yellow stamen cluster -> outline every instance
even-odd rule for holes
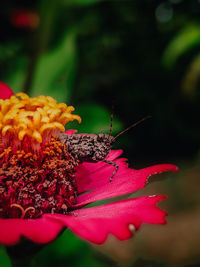
[[[8,133],[12,134],[17,137],[21,141],[26,135],[37,141],[38,143],[42,143],[44,135],[45,136],[51,135],[52,132],[59,131],[63,131],[66,129],[64,127],[67,122],[71,121],[76,120],[80,123],[82,119],[78,116],[70,113],[75,110],[73,106],[68,106],[63,103],[57,103],[56,100],[49,96],[40,96],[31,98],[24,93],[19,93],[4,100],[0,99],[0,133],[4,136]]]

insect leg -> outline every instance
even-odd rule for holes
[[[112,161],[111,161],[104,159],[103,162],[104,162],[111,165],[115,167],[115,169],[111,177],[110,178],[110,182],[111,182],[114,176],[117,172],[119,167],[119,165]]]

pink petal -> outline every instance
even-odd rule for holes
[[[38,219],[25,219],[27,220],[19,219],[0,219],[0,243],[6,245],[13,245],[19,242],[20,238],[23,236],[33,241],[33,242],[42,244],[43,243],[47,243],[53,241],[57,236],[61,230],[62,229],[62,225],[58,222],[50,220],[44,216],[42,218]]]
[[[0,99],[6,99],[10,98],[13,94],[13,93],[10,87],[5,84],[4,83],[0,81]]]
[[[109,182],[109,178],[110,178],[113,171],[113,167],[107,164],[103,169],[88,175],[90,176],[88,177],[95,176],[91,178],[97,180],[93,182],[93,185],[96,181],[96,189],[88,193],[78,196],[77,201],[76,207],[82,206],[100,200],[117,196],[133,192],[140,189],[144,188],[148,179],[152,175],[157,174],[168,171],[173,171],[175,172],[179,169],[175,166],[170,164],[162,164],[149,167],[140,170],[136,170],[130,169],[124,164],[124,159],[118,159],[114,161],[119,164],[119,169],[111,182]],[[83,180],[87,179],[87,175],[82,177]],[[101,180],[103,180],[104,184],[102,184]],[[90,187],[84,186],[88,189]]]
[[[77,130],[71,129],[68,130],[67,131],[66,129],[65,134],[71,135],[75,134],[84,135],[94,136],[94,134],[82,133],[77,133]]]
[[[167,213],[158,208],[156,205],[161,199],[165,199],[167,196],[149,196],[147,197],[143,197],[121,201],[96,207],[95,207],[74,211],[76,213],[70,216],[66,216],[58,214],[50,215],[47,214],[48,217],[61,223],[65,226],[70,228],[74,233],[78,235],[82,238],[94,243],[99,244],[104,243],[107,237],[110,233],[116,236],[118,239],[123,240],[130,238],[133,235],[128,225],[133,224],[137,230],[142,223],[161,224],[165,224],[165,217]]]
[[[76,130],[72,129],[69,129],[65,131],[65,134],[72,135],[76,133]]]
[[[78,192],[81,193],[86,191],[91,190],[108,182],[114,170],[114,167],[108,164],[103,162],[91,163],[84,162],[84,163],[78,166],[77,170],[76,177],[78,188]],[[112,150],[106,159],[112,161],[114,160],[121,155],[123,151],[121,150]],[[123,159],[123,167],[128,166],[125,162],[126,159]]]

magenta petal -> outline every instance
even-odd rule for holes
[[[29,219],[25,220],[21,219],[0,219],[0,243],[6,245],[13,245],[17,243],[20,239],[23,236],[33,241],[33,242],[42,244],[50,242],[54,240],[62,229],[62,225],[58,222],[50,220],[44,216],[42,218],[38,219],[29,220]]]
[[[135,170],[127,168],[125,164],[123,159],[119,159],[114,162],[119,163],[119,169],[112,182],[109,182],[109,178],[112,174],[113,168],[112,166],[108,166],[100,171],[92,173],[96,179],[96,189],[88,193],[78,196],[77,203],[76,207],[86,205],[93,202],[100,200],[117,196],[133,192],[137,190],[141,189],[145,186],[148,179],[151,175],[157,174],[168,171],[173,171],[175,172],[179,169],[175,166],[170,164],[162,164],[149,167],[139,170]],[[105,183],[103,185],[98,182],[102,179]]]
[[[5,84],[4,83],[0,81],[0,99],[6,99],[10,98],[13,94],[13,93],[10,87]]]
[[[71,129],[69,129],[65,131],[65,134],[71,135],[75,134],[84,135],[94,136],[94,134],[82,133],[77,133],[77,130]]]
[[[76,130],[72,129],[69,129],[65,131],[65,134],[72,135],[76,133]]]
[[[91,163],[84,162],[84,163],[78,166],[77,168],[76,179],[78,188],[78,192],[80,193],[91,190],[99,186],[101,186],[108,182],[114,170],[114,167],[108,164],[103,162]],[[107,158],[109,160],[114,160],[121,155],[123,151],[121,150],[112,150],[109,154]],[[127,167],[127,163],[124,161],[127,159],[123,159],[123,163],[122,163],[124,167]]]
[[[123,150],[119,149],[117,150],[111,150],[109,154],[106,159],[111,161],[114,160],[120,156],[123,152]]]
[[[82,238],[94,243],[99,244],[104,243],[107,237],[110,233],[116,236],[118,239],[123,240],[130,238],[133,235],[129,228],[130,224],[134,225],[137,230],[140,227],[142,223],[161,224],[165,223],[165,217],[167,213],[158,208],[156,205],[161,199],[165,199],[167,196],[150,196],[146,197],[143,197],[121,201],[96,207],[95,207],[74,211],[75,215],[67,216],[57,214],[51,215],[45,215],[54,220],[56,220],[63,223],[65,226],[70,228],[74,233],[78,235]]]

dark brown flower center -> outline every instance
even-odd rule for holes
[[[76,202],[76,192],[77,194],[76,183],[74,178],[75,172],[75,167],[77,163],[71,155],[67,151],[66,146],[59,141],[53,138],[52,137],[50,143],[46,144],[37,154],[24,152],[24,150],[17,150],[14,154],[11,148],[4,149],[0,156],[0,218],[22,218],[26,219],[31,218],[38,218],[45,213],[59,213],[64,214],[68,213]]]

